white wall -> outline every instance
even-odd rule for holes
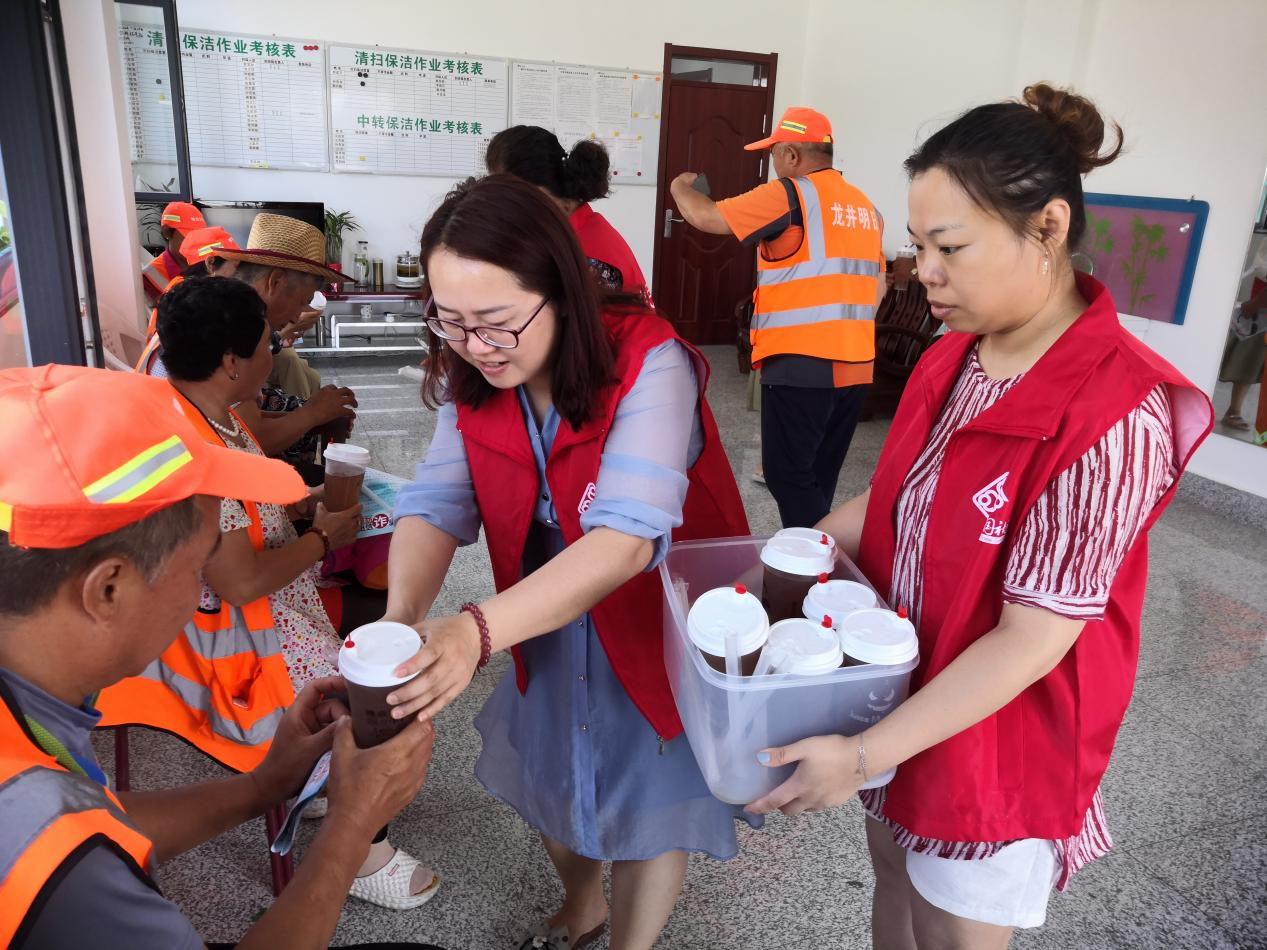
[[[147,310],[143,305],[140,272],[141,263],[130,170],[120,58],[117,42],[102,43],[102,36],[115,37],[117,25],[115,0],[70,0],[62,5],[70,94],[80,154],[80,169],[102,345],[121,362],[131,365],[142,349]]]
[[[986,0],[962,0],[954,4],[841,4],[828,0],[811,0],[805,71],[806,101],[827,113],[835,125],[845,173],[871,196],[887,219],[886,248],[891,254],[905,239],[905,180],[899,165],[917,143],[969,105],[1018,96],[1025,85],[1042,79],[1075,86],[1123,125],[1129,149],[1117,162],[1090,175],[1088,190],[1162,197],[1205,199],[1211,206],[1185,323],[1181,327],[1130,319],[1126,325],[1208,392],[1212,391],[1267,162],[1267,125],[1257,104],[1267,101],[1267,63],[1261,41],[1267,34],[1267,4],[1257,0],[1206,0],[1197,7],[1187,0],[1027,0],[1006,5]],[[1267,496],[1267,451],[1217,435],[1200,450],[1192,470],[1241,489]]]
[[[753,4],[748,15],[736,15],[736,4],[725,0],[693,0],[689,3],[653,0],[622,9],[580,0],[553,0],[549,3],[404,3],[397,0],[363,0],[353,5],[317,0],[178,0],[178,18],[181,26],[264,34],[275,33],[339,43],[361,43],[629,68],[662,68],[665,42],[779,54],[776,95],[778,110],[795,101],[799,94],[809,0],[787,0],[776,15],[764,5]],[[321,200],[330,208],[353,211],[368,233],[347,235],[344,252],[349,261],[357,240],[368,236],[372,254],[390,262],[402,249],[416,248],[422,224],[455,179],[409,176],[363,175],[195,167],[193,176],[196,196],[207,198]],[[628,240],[649,280],[652,272],[655,188],[644,186],[615,186],[612,196],[596,206]]]

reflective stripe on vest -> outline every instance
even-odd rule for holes
[[[179,274],[169,274],[164,268],[162,262],[162,253],[149,261],[142,269],[142,275],[150,284],[156,295],[160,295],[165,291],[169,284]]]
[[[880,279],[882,249],[878,230],[857,228],[858,236],[845,239],[852,255],[864,253],[870,256],[842,256],[840,239],[836,239],[835,254],[828,251],[828,229],[841,227],[834,217],[830,226],[824,217],[823,199],[816,184],[808,176],[794,180],[803,214],[804,236],[801,248],[787,260],[773,261],[759,257],[752,329],[753,357],[755,362],[784,352],[849,362],[868,362],[874,358],[874,327],[875,301]],[[870,219],[871,208],[860,193],[846,185],[858,207],[856,222]]]
[[[165,663],[161,657],[152,662],[140,676],[160,682],[173,692],[187,708],[203,714],[215,733],[243,745],[252,746],[267,745],[271,740],[285,712],[284,708],[275,708],[267,712],[260,718],[248,724],[233,718],[224,716],[215,708],[212,689],[207,685],[184,676]],[[192,641],[190,626],[182,634],[187,639]]]
[[[113,795],[89,779],[66,771],[53,758],[31,742],[7,701],[0,703],[0,831],[0,946],[9,946],[48,880],[74,851],[96,835],[108,838],[144,872],[151,866],[153,844],[133,825]]]
[[[137,362],[134,367],[134,370],[139,373],[149,374],[156,358],[161,345],[159,338],[155,335],[150,337]]]

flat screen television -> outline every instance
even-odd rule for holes
[[[196,198],[194,203],[202,210],[208,225],[222,227],[230,233],[239,246],[245,248],[252,223],[257,213],[266,212],[288,216],[305,222],[324,232],[324,204],[319,202],[253,201],[233,201]]]

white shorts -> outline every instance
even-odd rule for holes
[[[1032,838],[1014,842],[990,857],[977,860],[950,859],[907,851],[906,866],[909,878],[918,893],[933,906],[959,917],[994,925],[1018,928],[1041,927],[1045,921],[1048,900],[1057,878],[1059,865],[1054,844],[1049,840]]]

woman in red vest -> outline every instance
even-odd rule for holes
[[[484,744],[475,772],[482,783],[539,831],[567,891],[564,906],[523,941],[521,947],[577,948],[597,938],[608,921],[602,862],[612,861],[612,947],[650,948],[675,905],[690,850],[727,860],[736,854],[735,810],[710,796],[682,731],[663,665],[661,594],[653,569],[673,539],[747,534],[741,499],[704,394],[708,364],[662,320],[637,307],[606,306],[566,219],[542,192],[512,175],[494,175],[452,191],[424,228],[420,251],[433,297],[427,308],[432,347],[423,394],[439,411],[434,439],[412,485],[399,495],[389,569],[388,618],[418,626],[427,646],[399,672],[422,675],[387,698],[402,715],[433,716],[460,693],[494,650],[512,648],[515,657],[476,721]],[[483,523],[497,595],[443,619],[425,621],[459,545],[475,542]]]
[[[1184,466],[1213,423],[1206,396],[1122,328],[1106,288],[1069,265],[1086,225],[1081,175],[1116,158],[1122,143],[1101,155],[1106,126],[1091,101],[1039,84],[1017,101],[978,106],[936,134],[910,157],[909,228],[932,312],[952,330],[923,357],[905,391],[870,488],[822,521],[892,606],[907,606],[919,629],[921,658],[907,703],[859,737],[823,736],[759,754],[769,765],[800,762],[792,778],[750,809],[795,813],[842,804],[870,776],[898,767],[888,788],[862,793],[876,884],[872,916],[876,948],[1001,948],[1016,928],[1042,925],[1050,891],[1112,846],[1098,789],[1131,694],[1136,670],[1149,529],[1170,501]]]
[[[604,146],[596,141],[580,140],[567,152],[555,134],[542,127],[518,125],[503,130],[490,141],[485,159],[489,172],[513,174],[544,190],[568,218],[590,267],[604,284],[614,289],[641,296],[646,304],[651,305],[650,294],[634,254],[625,240],[601,213],[594,211],[590,203],[610,194],[610,159]]]

